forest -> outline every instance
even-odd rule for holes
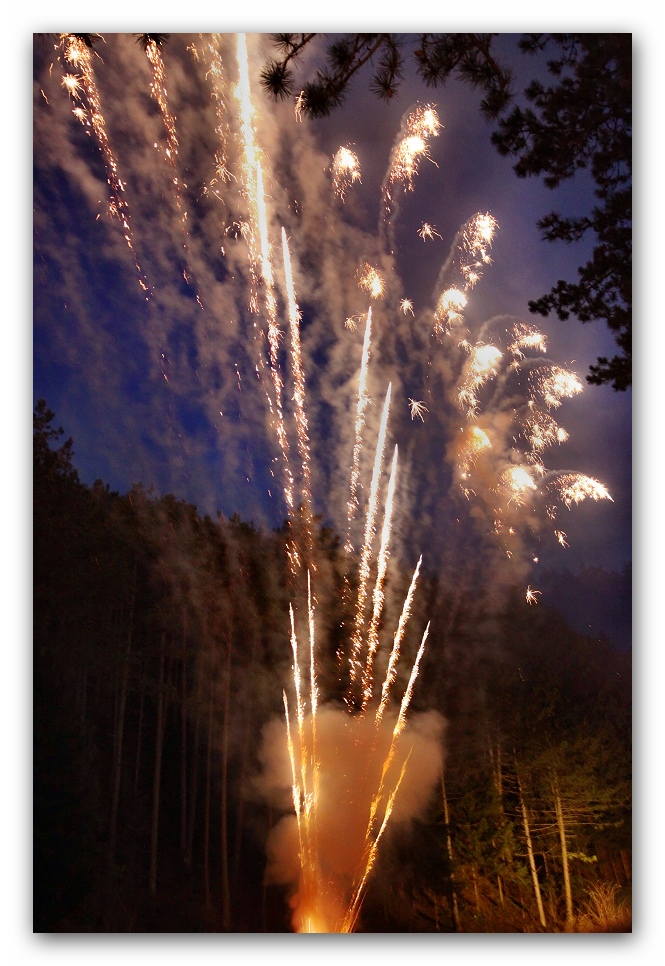
[[[257,786],[258,752],[266,723],[283,715],[282,694],[291,674],[288,621],[290,591],[284,531],[267,532],[236,516],[212,518],[172,495],[158,496],[140,483],[120,495],[99,480],[91,486],[82,483],[74,464],[74,446],[42,399],[34,408],[33,547],[33,930],[39,933],[290,932],[288,890],[266,875],[266,838],[277,817]],[[431,623],[430,641],[413,696],[414,711],[436,710],[445,720],[443,769],[425,813],[385,835],[368,885],[357,932],[629,932],[631,928],[631,656],[602,637],[580,634],[543,600],[531,607],[518,587],[493,601],[466,598],[428,572],[422,575],[419,608]],[[320,606],[323,685],[328,696],[335,697],[334,657],[340,620],[333,595]],[[344,555],[339,536],[320,524],[312,554],[329,587],[341,587]]]

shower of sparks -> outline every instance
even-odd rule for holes
[[[545,337],[534,327],[525,323],[514,323],[510,330],[510,336],[513,340],[507,347],[508,351],[516,358],[520,359],[524,357],[523,349],[530,349],[546,353],[547,345]]]
[[[393,149],[385,189],[386,199],[390,200],[393,186],[399,184],[407,190],[413,190],[413,181],[418,169],[420,158],[429,158],[428,147],[429,138],[438,136],[441,126],[436,111],[431,105],[417,107],[407,118],[402,137]]]
[[[473,347],[469,359],[464,367],[462,382],[458,390],[458,401],[461,408],[466,408],[468,416],[476,411],[479,401],[476,391],[497,374],[499,363],[503,356],[500,350],[492,345],[481,345]]]
[[[361,710],[364,711],[372,697],[372,676],[374,660],[379,643],[378,629],[382,614],[384,599],[384,586],[388,562],[390,538],[398,452],[399,447],[395,446],[384,513],[384,522],[379,553],[377,559],[377,572],[374,586],[372,615],[367,632],[367,654],[362,679],[362,695]]]
[[[267,215],[261,158],[254,132],[254,109],[251,97],[247,49],[245,35],[239,33],[237,47],[239,79],[235,92],[239,107],[243,161],[242,169],[246,200],[249,206],[251,223],[247,238],[250,270],[255,286],[259,286],[257,263],[260,263],[260,275],[263,285],[268,330],[269,364],[274,396],[274,404],[268,395],[269,405],[281,453],[285,480],[284,491],[291,527],[295,525],[296,519],[293,475],[290,465],[289,444],[285,426],[283,408],[283,383],[279,366],[279,351],[280,333],[277,321],[277,305],[274,293],[274,283],[267,223]],[[296,574],[302,566],[302,561],[295,539],[291,538],[288,550],[292,573]],[[250,300],[250,307],[256,303]]]
[[[537,604],[537,595],[542,595],[542,592],[535,590],[528,586],[525,595],[526,602],[530,605]]]
[[[351,555],[354,549],[351,539],[351,527],[359,507],[358,491],[360,470],[359,465],[362,448],[362,437],[365,420],[365,411],[370,401],[367,387],[370,343],[371,339],[371,306],[368,311],[362,350],[354,428],[354,438],[350,482],[350,494],[347,506],[348,527],[345,548],[347,556]]]
[[[569,437],[565,429],[559,426],[548,414],[540,412],[532,407],[524,420],[524,434],[534,453],[539,453],[552,444],[565,442]]]
[[[314,567],[313,559],[312,507],[311,488],[310,451],[308,425],[305,409],[305,377],[302,364],[300,334],[300,313],[296,300],[289,248],[284,228],[282,228],[282,243],[288,305],[291,345],[291,360],[294,385],[295,416],[298,448],[301,460],[301,470],[302,476],[301,489],[304,524],[310,568]]]
[[[463,317],[462,310],[466,307],[467,301],[466,295],[458,289],[453,287],[445,291],[440,297],[435,316],[435,331],[441,333],[449,334],[452,327],[463,321]]]
[[[465,225],[462,232],[462,241],[460,245],[461,263],[461,272],[464,278],[465,290],[472,288],[482,276],[482,266],[491,264],[491,259],[487,251],[491,247],[498,224],[491,215],[479,213]]]
[[[400,303],[400,307],[402,311],[405,316],[409,311],[413,317],[414,314],[413,305],[411,300],[404,298]]]
[[[346,701],[350,706],[353,701],[352,687],[361,674],[361,667],[359,657],[362,641],[362,631],[364,624],[367,587],[369,581],[372,544],[375,533],[376,516],[378,509],[378,495],[390,404],[391,384],[389,384],[385,399],[377,443],[364,531],[364,537],[359,566],[359,579],[356,600],[356,608],[349,662],[350,666],[350,686]]]
[[[338,150],[335,155],[332,162],[333,184],[333,189],[343,202],[346,193],[350,186],[357,181],[360,182],[360,172],[358,158],[349,148],[341,146]]]
[[[558,408],[561,404],[563,398],[569,398],[583,391],[583,385],[580,380],[575,374],[556,365],[549,365],[540,367],[529,375],[533,394],[541,397],[548,408]]]
[[[165,155],[168,163],[172,170],[172,182],[176,204],[180,216],[181,226],[185,240],[183,244],[183,248],[186,254],[188,246],[188,214],[184,201],[183,193],[187,190],[187,185],[179,175],[178,166],[178,156],[179,142],[176,130],[175,118],[169,109],[166,85],[166,74],[159,44],[150,38],[145,47],[146,55],[153,69],[153,79],[150,86],[151,92],[159,107],[166,133],[166,142]],[[190,284],[189,274],[185,271],[183,275],[186,282]],[[197,301],[203,309],[200,293],[197,291]]]
[[[220,35],[214,34],[212,38],[212,42],[208,42],[202,50],[202,56],[207,57],[208,66],[206,77],[211,81],[211,94],[214,104],[217,121],[215,132],[217,139],[217,146],[215,152],[215,175],[202,190],[206,194],[212,193],[219,198],[218,184],[223,185],[233,180],[229,156],[229,144],[231,140],[231,134],[228,121],[227,94],[228,86],[226,79],[224,65],[219,50]],[[193,52],[198,60],[199,54],[194,46]]]
[[[434,236],[441,238],[442,237],[436,230],[433,226],[428,223],[424,222],[421,227],[418,231],[418,235],[424,240],[427,240],[429,238],[433,240]]]
[[[150,296],[149,286],[137,258],[130,226],[129,206],[124,196],[124,185],[118,174],[118,164],[109,141],[92,63],[93,54],[82,39],[71,34],[62,34],[58,37],[65,60],[77,69],[80,73],[76,75],[64,75],[63,84],[72,98],[76,101],[85,96],[87,103],[87,112],[77,103],[74,109],[75,116],[84,124],[92,127],[105,163],[108,184],[110,189],[109,212],[112,218],[117,218],[121,224],[125,240],[134,260],[140,287],[146,294],[146,301]]]
[[[410,410],[412,420],[418,416],[424,423],[424,416],[423,414],[429,412],[423,401],[419,401],[409,398]]]
[[[514,466],[504,472],[502,479],[511,494],[511,500],[518,505],[522,505],[524,495],[529,491],[535,491],[538,489],[526,467]]]
[[[375,299],[383,296],[384,288],[384,281],[383,277],[379,271],[366,263],[360,276],[359,287],[373,298]]]
[[[492,531],[503,538],[516,536],[516,512],[527,503],[535,511],[535,502],[542,498],[547,518],[555,520],[558,501],[569,507],[586,499],[612,499],[603,484],[579,474],[549,473],[541,457],[546,448],[565,442],[570,436],[542,407],[551,411],[584,388],[575,374],[544,359],[540,362],[533,354],[546,352],[546,339],[533,325],[514,320],[492,319],[481,328],[481,334],[489,333],[503,346],[470,342],[463,315],[468,292],[480,275],[480,268],[491,261],[487,252],[498,226],[491,215],[478,214],[460,229],[453,249],[441,273],[440,283],[457,271],[465,280],[462,287],[447,287],[440,297],[435,314],[435,334],[451,336],[454,328],[459,347],[469,354],[456,383],[457,402],[468,420],[459,437],[451,443],[450,452],[455,461],[458,482],[465,498],[481,500],[494,522]],[[569,546],[561,530],[553,531],[562,547]],[[492,425],[492,440],[486,431]],[[510,558],[513,550],[505,550]]]
[[[597,480],[579,473],[562,473],[547,487],[555,492],[559,498],[569,509],[573,503],[577,504],[588,498],[595,500],[608,499],[613,502],[607,488]]]
[[[308,573],[308,612],[310,671],[309,714],[305,714],[306,700],[303,696],[297,637],[293,607],[290,612],[297,741],[294,736],[286,691],[283,695],[287,744],[292,778],[292,797],[297,827],[300,874],[294,925],[299,932],[351,932],[355,927],[369,877],[375,863],[379,845],[392,813],[396,796],[407,771],[409,754],[402,765],[398,777],[390,777],[398,743],[406,723],[406,717],[429,631],[426,627],[392,731],[387,752],[377,751],[374,741],[372,755],[379,755],[376,772],[379,777],[369,803],[364,839],[357,855],[355,874],[347,895],[330,895],[334,888],[332,879],[324,880],[319,859],[319,835],[317,812],[320,801],[321,764],[316,751],[318,692],[315,663],[315,626],[310,577]],[[367,651],[362,672],[362,692],[359,716],[350,718],[349,727],[353,730],[353,722],[362,720],[373,696],[373,664],[378,646],[378,630],[381,622],[384,598],[383,587],[386,575],[397,462],[397,448],[395,446],[384,512],[384,521],[373,596],[372,616],[367,629]],[[422,561],[421,556],[415,569],[395,634],[387,669],[374,719],[377,727],[382,722],[396,677],[396,668]],[[352,676],[357,663],[352,645],[348,669]],[[384,431],[388,410],[386,405],[380,435]],[[377,444],[377,454],[383,450],[381,438]]]

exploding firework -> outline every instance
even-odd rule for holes
[[[470,343],[463,313],[467,303],[467,292],[475,282],[479,264],[489,264],[488,248],[498,227],[491,215],[477,215],[463,226],[439,278],[455,272],[467,278],[464,289],[446,288],[434,313],[434,332],[440,337],[456,335],[459,347],[467,354],[454,388],[456,400],[467,421],[449,449],[461,490],[467,499],[474,498],[485,506],[495,534],[513,538],[521,527],[520,509],[530,507],[534,512],[537,504],[543,504],[548,519],[555,519],[557,501],[568,507],[585,499],[612,499],[605,486],[579,473],[550,473],[541,459],[546,448],[565,442],[570,436],[549,413],[583,390],[578,375],[537,356],[546,352],[546,339],[533,325],[501,316],[482,325],[479,335],[493,338],[493,342]],[[561,547],[569,546],[560,530],[553,531]],[[473,273],[465,272],[465,265],[474,267]],[[526,529],[534,527],[531,518]]]
[[[424,241],[428,239],[433,239],[434,237],[443,238],[436,230],[433,226],[428,223],[424,222],[421,227],[418,231],[418,234]]]
[[[349,148],[341,146],[333,158],[332,166],[333,180],[333,188],[335,192],[343,202],[347,191],[356,181],[360,182],[360,172],[358,158]]]
[[[377,269],[366,263],[360,275],[359,282],[359,287],[375,299],[382,297],[384,292],[384,279],[381,273]]]
[[[289,765],[290,809],[285,838],[294,867],[293,925],[300,931],[350,931],[355,928],[381,842],[414,789],[426,798],[441,766],[440,723],[432,727],[425,754],[418,753],[418,729],[409,730],[408,714],[430,630],[426,625],[404,690],[397,685],[423,559],[418,559],[395,629],[385,600],[392,564],[390,547],[400,484],[397,445],[388,471],[390,395],[403,417],[407,404],[398,381],[388,386],[377,435],[370,481],[363,453],[367,445],[372,312],[345,318],[348,331],[365,322],[354,422],[348,432],[351,470],[347,505],[346,571],[341,609],[346,636],[337,654],[345,705],[333,707],[320,692],[317,672],[323,660],[317,647],[316,578],[313,548],[310,431],[305,402],[305,359],[317,358],[301,342],[300,319],[286,231],[282,227],[283,305],[273,269],[273,248],[278,218],[271,211],[270,159],[259,150],[244,39],[237,45],[237,85],[231,88],[215,42],[204,48],[218,125],[213,178],[205,188],[223,201],[232,181],[242,195],[243,211],[236,216],[234,231],[249,278],[247,305],[257,358],[256,372],[266,397],[283,474],[283,491],[290,523],[286,541],[294,595],[283,640],[291,646],[293,677],[283,695],[284,715],[277,724],[278,743]],[[465,498],[484,507],[494,535],[511,540],[540,501],[553,521],[559,503],[568,508],[586,499],[612,499],[602,483],[576,473],[550,473],[542,461],[545,451],[569,438],[550,413],[583,389],[578,377],[545,359],[546,338],[532,326],[512,319],[500,333],[468,332],[464,315],[471,291],[491,264],[490,251],[498,226],[491,214],[479,213],[460,229],[433,314],[436,352],[447,336],[446,385],[456,430],[448,451]],[[393,221],[397,196],[412,191],[421,158],[430,159],[429,142],[441,129],[434,107],[426,106],[409,114],[391,156],[382,196],[387,221]],[[115,159],[107,140],[86,52],[63,40],[63,49],[73,71],[62,80],[77,119],[95,132],[106,160],[114,214],[128,213]],[[155,94],[167,131],[167,150],[177,200],[184,186],[175,170],[178,142],[167,103],[161,61],[155,56]],[[333,188],[340,200],[360,176],[357,157],[342,147],[333,158]],[[360,289],[373,301],[385,295],[386,277],[363,259],[376,257],[374,244],[356,262]],[[412,422],[430,411],[422,399],[408,398]],[[442,235],[425,221],[418,233],[423,242]],[[413,302],[405,297],[399,304],[402,315],[414,315]],[[541,593],[528,585],[525,597],[531,605]],[[340,328],[348,309],[345,305],[331,328]],[[560,546],[568,546],[565,532],[553,531]],[[295,446],[289,440],[289,416],[293,416]],[[385,318],[385,306],[377,305],[374,318]],[[415,426],[408,431],[423,434],[431,427]],[[421,769],[422,759],[430,761],[431,773]],[[388,258],[379,263],[388,277]],[[127,241],[133,253],[127,220]]]
[[[384,189],[386,198],[389,202],[395,185],[400,185],[407,190],[413,190],[413,183],[421,157],[429,158],[429,138],[438,136],[441,126],[435,108],[431,105],[425,105],[417,108],[406,116],[401,134],[393,150]]]
[[[413,419],[417,417],[424,421],[424,413],[429,412],[423,401],[419,401],[409,398],[411,418]]]

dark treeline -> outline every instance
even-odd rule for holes
[[[283,714],[282,693],[290,678],[289,585],[284,532],[266,532],[235,518],[201,516],[193,506],[170,496],[157,497],[140,485],[121,496],[99,482],[83,485],[73,465],[73,447],[41,400],[34,416],[34,927],[35,932],[272,932],[289,930],[288,898],[281,887],[265,883],[265,838],[276,818],[254,790],[262,728],[271,717]],[[630,928],[631,831],[630,808],[631,654],[616,652],[605,640],[579,635],[543,604],[529,608],[521,591],[491,606],[441,587],[433,577],[423,579],[419,609],[431,622],[430,642],[413,701],[414,710],[436,709],[447,719],[445,767],[427,816],[385,838],[363,908],[361,928],[367,931],[624,931]],[[321,527],[315,550],[319,572],[331,589],[341,585],[344,561],[335,535]],[[323,656],[335,654],[339,616],[330,600],[319,602]],[[322,671],[321,688],[331,697],[335,678]]]

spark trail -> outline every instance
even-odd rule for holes
[[[248,232],[250,271],[254,284],[254,291],[249,308],[255,307],[259,277],[263,281],[269,355],[269,365],[275,403],[268,397],[279,447],[281,452],[284,477],[284,494],[291,528],[296,527],[296,517],[294,491],[295,484],[290,464],[290,450],[283,409],[283,382],[279,365],[280,330],[277,321],[277,304],[274,292],[274,278],[271,259],[266,205],[261,158],[254,131],[254,109],[251,96],[248,59],[245,34],[238,34],[237,50],[239,79],[236,87],[243,153],[242,179],[250,212],[250,224]],[[292,533],[288,550],[292,574],[296,575],[302,567],[302,559]]]
[[[392,232],[394,220],[396,216],[396,204],[399,190],[412,191],[421,158],[431,159],[429,153],[429,139],[438,136],[442,127],[435,108],[430,104],[418,106],[403,118],[401,130],[393,147],[387,173],[382,186],[384,209],[383,229],[390,243],[394,243]]]
[[[66,74],[63,79],[63,86],[77,105],[74,109],[74,114],[84,126],[91,126],[105,163],[107,180],[110,189],[109,210],[110,216],[120,221],[126,243],[132,255],[137,272],[140,287],[146,294],[146,301],[150,298],[150,289],[144,273],[139,263],[134,244],[130,221],[129,205],[124,195],[125,188],[118,171],[118,163],[111,147],[103,114],[92,61],[93,53],[82,39],[73,34],[61,34],[59,42],[65,59],[79,74]],[[79,103],[85,97],[87,108]]]
[[[188,214],[184,199],[184,193],[187,189],[187,184],[182,180],[178,168],[179,141],[176,128],[176,120],[169,108],[166,84],[166,72],[159,44],[150,37],[145,44],[145,53],[152,67],[153,77],[150,87],[153,96],[158,105],[162,118],[166,135],[165,157],[172,171],[171,180],[177,209],[180,217],[181,227],[184,238],[183,247],[186,262],[188,249]],[[186,282],[191,284],[190,272],[185,268],[182,272]],[[199,290],[197,290],[197,301],[202,309],[203,307]]]

